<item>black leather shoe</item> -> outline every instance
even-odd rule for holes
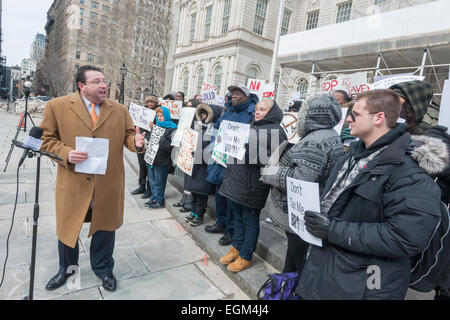
[[[56,289],[59,288],[65,284],[67,280],[72,274],[68,274],[58,273],[50,280],[49,281],[46,286],[46,290],[51,291]]]
[[[136,189],[131,192],[131,196],[132,195],[144,194],[146,190],[145,187],[140,187]]]
[[[226,246],[232,244],[232,235],[231,235],[227,233],[225,233],[225,235],[221,238],[218,240],[219,245],[224,246]]]
[[[111,292],[116,290],[117,286],[117,282],[115,277],[112,273],[109,277],[105,277],[103,280],[103,281],[102,285],[104,289]]]
[[[148,189],[146,189],[145,193],[140,197],[143,199],[145,199],[150,198],[151,194],[151,191]]]
[[[225,227],[219,226],[217,224],[213,224],[215,225],[205,227],[205,231],[209,233],[225,233]]]

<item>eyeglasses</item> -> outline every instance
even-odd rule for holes
[[[107,86],[109,85],[109,81],[105,80],[95,80],[97,81],[86,82],[86,84],[92,84],[98,86],[103,85],[101,84],[105,84]]]
[[[352,121],[356,121],[356,116],[353,112],[352,110],[351,112],[349,112],[348,116],[350,116],[352,120]],[[357,115],[358,117],[361,116],[375,114],[380,113],[378,112],[373,112],[365,114]]]

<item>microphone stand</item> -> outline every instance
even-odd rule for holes
[[[31,157],[35,156],[37,160],[36,184],[35,187],[35,202],[33,212],[33,222],[32,245],[31,259],[30,270],[30,278],[29,295],[23,300],[33,300],[34,287],[35,269],[36,254],[37,242],[37,233],[39,214],[39,195],[40,173],[41,157],[44,155],[49,157],[49,158],[62,161],[62,159],[55,155],[47,152],[41,151],[30,150],[27,157]],[[22,144],[22,146],[16,141],[13,140],[13,144],[19,147],[24,148]]]

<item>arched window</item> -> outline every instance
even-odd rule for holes
[[[305,99],[308,92],[309,83],[308,82],[305,78],[302,78],[303,79],[299,79],[301,80],[297,82],[296,87],[296,91],[300,92],[300,98]]]
[[[249,68],[247,72],[247,76],[245,85],[247,85],[249,79],[258,79],[258,70],[254,67],[250,67],[252,68]]]
[[[223,71],[221,66],[219,64],[214,70],[214,83],[213,83],[217,88],[217,93],[220,94],[221,90],[222,77]]]
[[[204,80],[204,70],[202,67],[198,70],[197,75],[197,81],[196,92],[193,94],[200,94],[201,92],[202,85]]]
[[[188,93],[189,85],[189,71],[187,70],[185,70],[182,77],[182,91],[186,93],[186,94]]]

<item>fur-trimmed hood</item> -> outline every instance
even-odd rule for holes
[[[411,144],[408,147],[407,151],[414,160],[418,163],[419,167],[423,169],[429,174],[434,176],[443,172],[448,168],[449,164],[449,154],[447,149],[447,145],[442,141],[440,139],[428,136],[420,135],[413,135]]]

